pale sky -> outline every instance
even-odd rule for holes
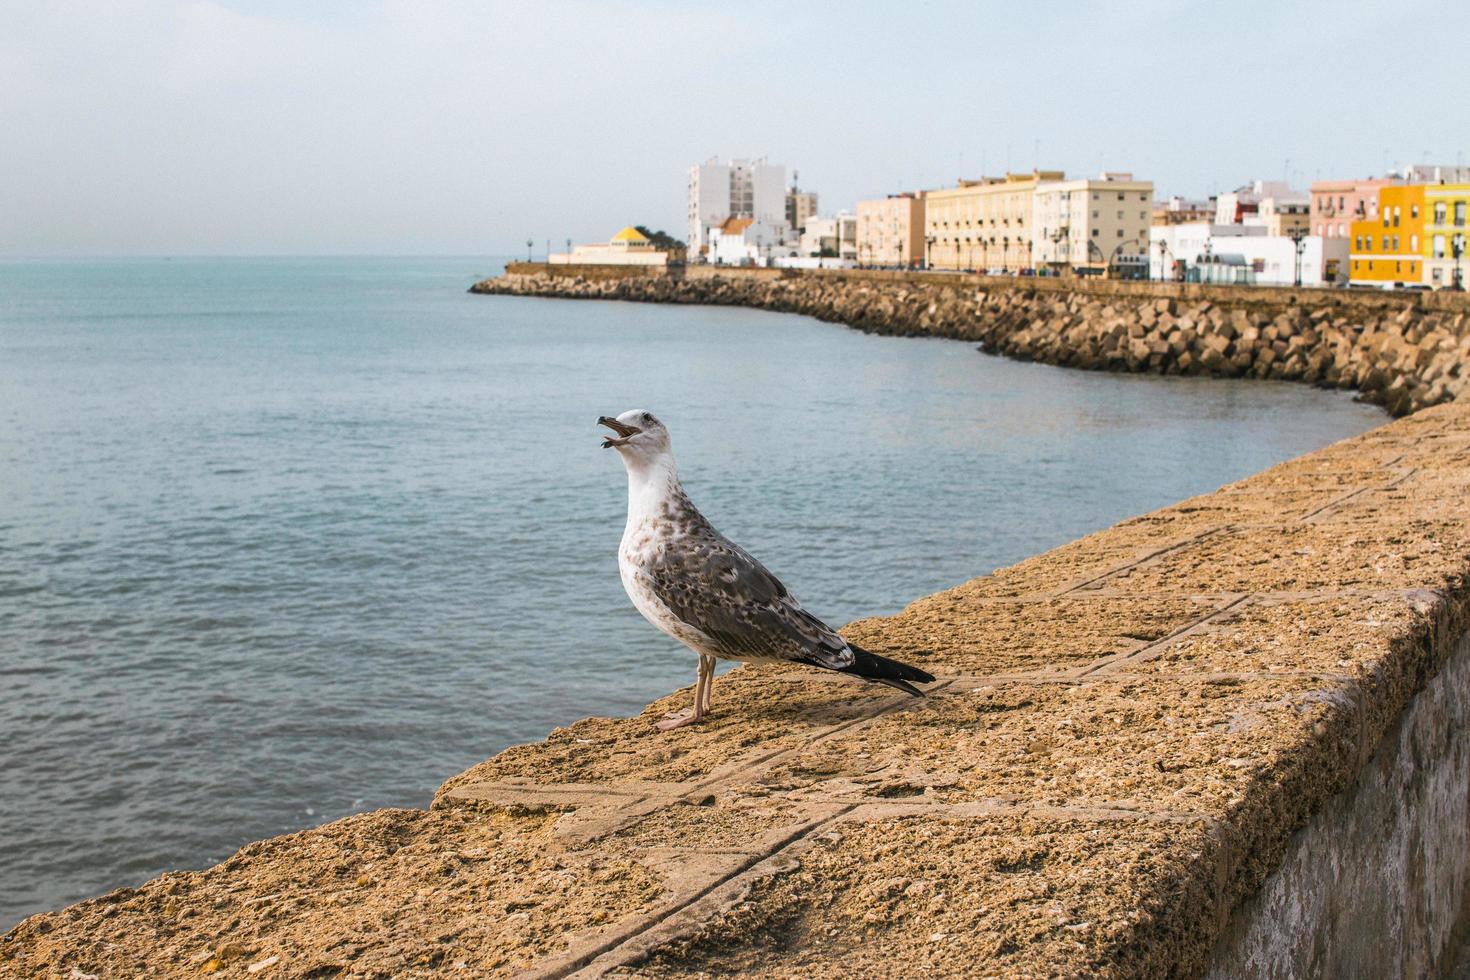
[[[438,0],[0,0],[0,255],[375,254],[517,254],[526,239],[597,241],[634,222],[683,233],[687,166],[711,156],[765,156],[797,172],[828,213],[867,197],[1035,165],[1079,175],[1123,169],[1155,182],[1158,195],[1202,196],[1252,179],[1362,177],[1403,162],[1470,163],[1470,2],[1298,0],[1137,0],[1133,2],[676,3],[671,0],[509,2]]]

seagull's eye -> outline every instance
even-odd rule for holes
[[[644,425],[649,425],[652,421],[652,416],[645,412],[642,416],[642,421]]]

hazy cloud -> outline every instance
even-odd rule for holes
[[[863,197],[1036,163],[1084,174],[1106,166],[1153,178],[1162,193],[1202,194],[1252,177],[1365,175],[1404,160],[1457,161],[1470,128],[1470,107],[1457,73],[1470,7],[1455,2],[1375,4],[1139,0],[1131,3],[740,4],[448,2],[300,3],[213,0],[0,3],[0,253],[516,253],[525,238],[597,240],[633,220],[682,231],[684,169],[709,155],[765,155],[798,171],[829,211]]]

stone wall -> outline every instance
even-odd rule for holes
[[[1242,977],[1282,980],[1301,977],[1329,977],[1344,980],[1446,976],[1455,952],[1454,935],[1470,893],[1470,766],[1470,635],[1462,635],[1443,665],[1381,745],[1350,790],[1333,798],[1293,839],[1280,867],[1269,876],[1261,890],[1239,909],[1215,949],[1206,980],[1231,980]]]
[[[506,276],[510,278],[529,276],[537,276],[555,282],[574,280],[582,282],[609,282],[629,279],[666,278],[670,274],[664,266],[601,264],[552,265],[544,263],[531,263],[511,262],[506,265]]]
[[[1280,379],[1351,389],[1398,416],[1463,396],[1470,390],[1470,307],[1464,295],[1213,287],[1170,284],[981,278],[930,274],[775,270],[714,270],[692,267],[687,273],[619,280],[545,274],[545,267],[526,267],[472,287],[478,293],[743,306],[805,315],[875,333],[940,336],[972,341],[988,353],[1084,369]]]

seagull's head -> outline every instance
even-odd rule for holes
[[[602,441],[602,448],[616,448],[627,463],[647,462],[669,454],[671,449],[668,430],[653,414],[645,410],[629,410],[616,417],[601,416],[597,423],[610,429],[615,433]]]

